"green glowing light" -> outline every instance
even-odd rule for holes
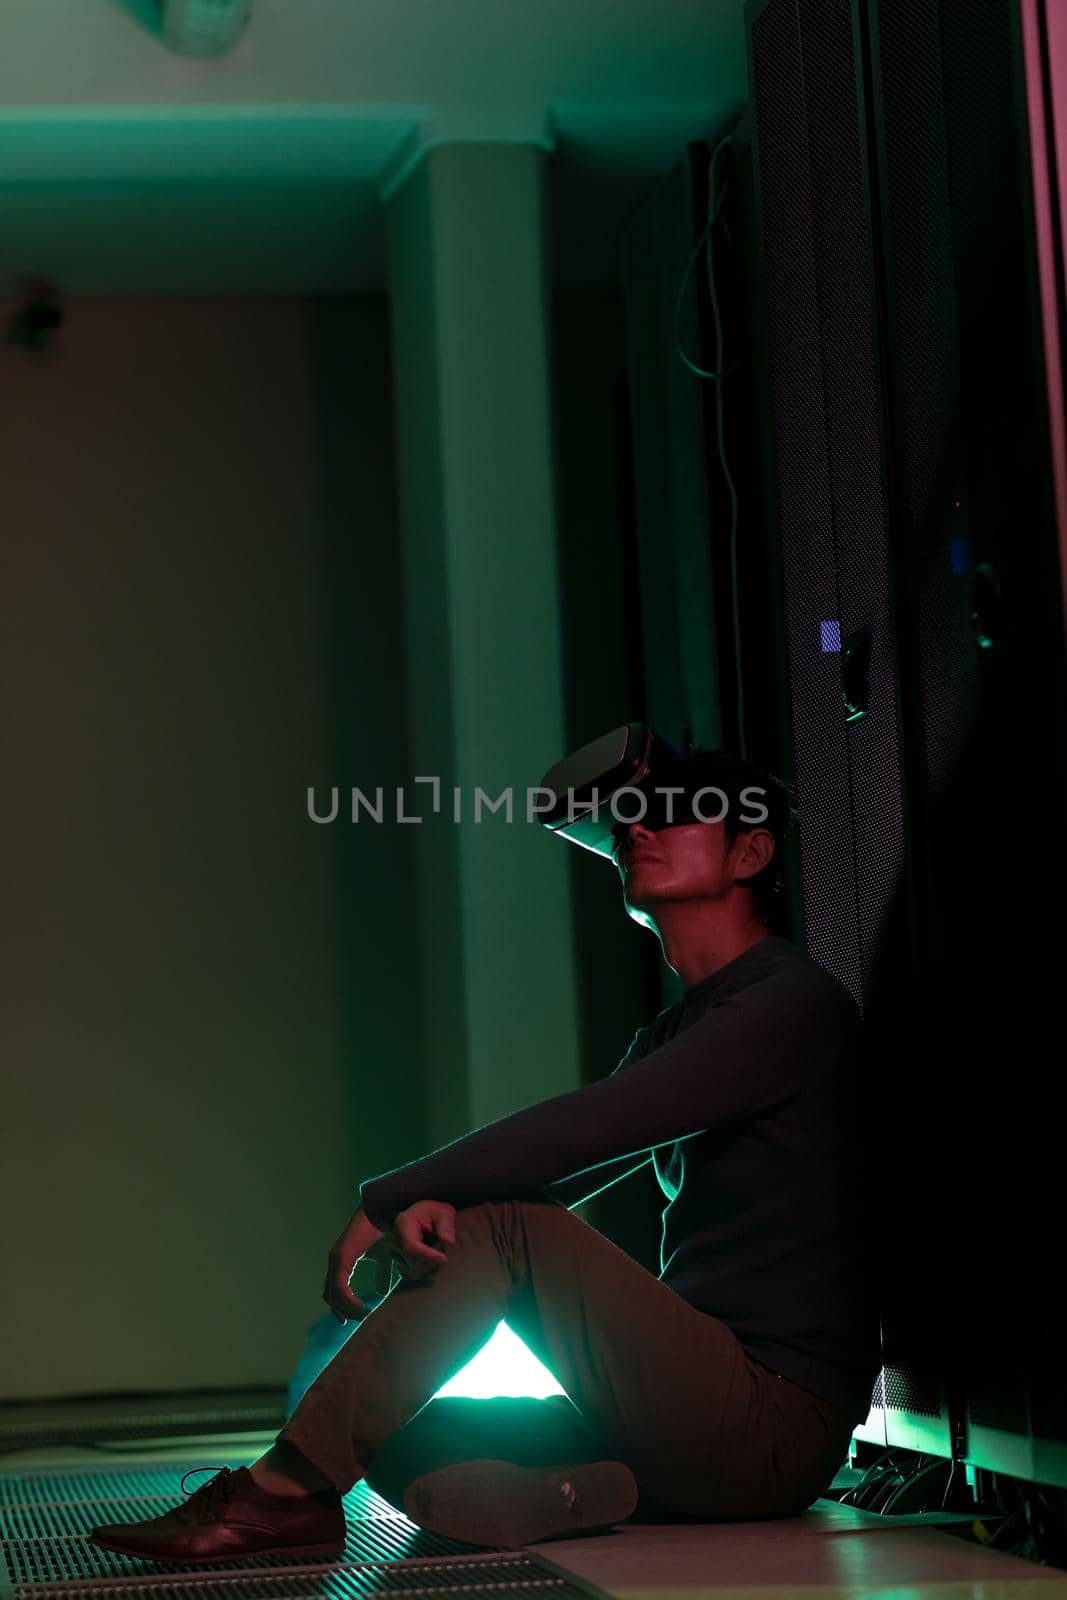
[[[496,1396],[526,1396],[542,1398],[565,1392],[547,1369],[502,1320],[491,1337],[474,1358],[437,1391],[435,1396],[457,1396],[477,1398],[490,1398]]]
[[[543,1398],[565,1393],[553,1376],[502,1320],[482,1347],[434,1396],[489,1398],[497,1396]],[[286,1417],[290,1417],[303,1395],[356,1330],[353,1323],[340,1324],[332,1314],[326,1314],[311,1326],[305,1348],[289,1385]]]

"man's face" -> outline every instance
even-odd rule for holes
[[[679,823],[653,830],[639,822],[619,824],[612,830],[616,842],[614,859],[622,881],[624,904],[629,915],[647,928],[656,926],[656,907],[664,902],[697,900],[714,901],[731,892],[741,859],[761,847],[750,833],[741,832],[728,849],[723,821]],[[742,876],[750,875],[751,867]]]

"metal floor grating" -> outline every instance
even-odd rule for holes
[[[343,1500],[348,1528],[344,1555],[333,1563],[274,1556],[190,1566],[139,1560],[98,1549],[87,1537],[90,1528],[102,1522],[140,1520],[158,1515],[182,1499],[180,1481],[195,1462],[157,1466],[0,1474],[1,1597],[5,1600],[70,1600],[100,1589],[120,1592],[124,1600],[158,1600],[161,1591],[180,1591],[183,1600],[225,1596],[237,1600],[296,1600],[319,1595],[336,1600],[358,1600],[359,1596],[492,1594],[503,1599],[532,1591],[561,1600],[586,1600],[595,1591],[524,1552],[492,1552],[421,1530],[361,1482]],[[237,1459],[212,1466],[245,1464]]]

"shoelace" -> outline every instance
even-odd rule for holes
[[[187,1470],[181,1481],[181,1492],[187,1496],[186,1509],[194,1511],[198,1518],[203,1514],[204,1520],[210,1520],[215,1508],[227,1505],[237,1487],[236,1476],[227,1466],[220,1470],[202,1466]],[[185,1491],[185,1480],[192,1472],[216,1470],[216,1476],[193,1491]]]

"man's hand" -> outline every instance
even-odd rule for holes
[[[449,1203],[433,1200],[422,1200],[397,1215],[389,1238],[390,1252],[404,1277],[417,1279],[427,1275],[435,1266],[448,1260],[445,1251],[438,1247],[455,1243],[455,1210]]]
[[[367,1315],[366,1306],[350,1291],[349,1282],[359,1260],[373,1251],[381,1240],[389,1240],[391,1236],[374,1226],[359,1207],[330,1250],[323,1297],[342,1326],[350,1318],[359,1319]]]

